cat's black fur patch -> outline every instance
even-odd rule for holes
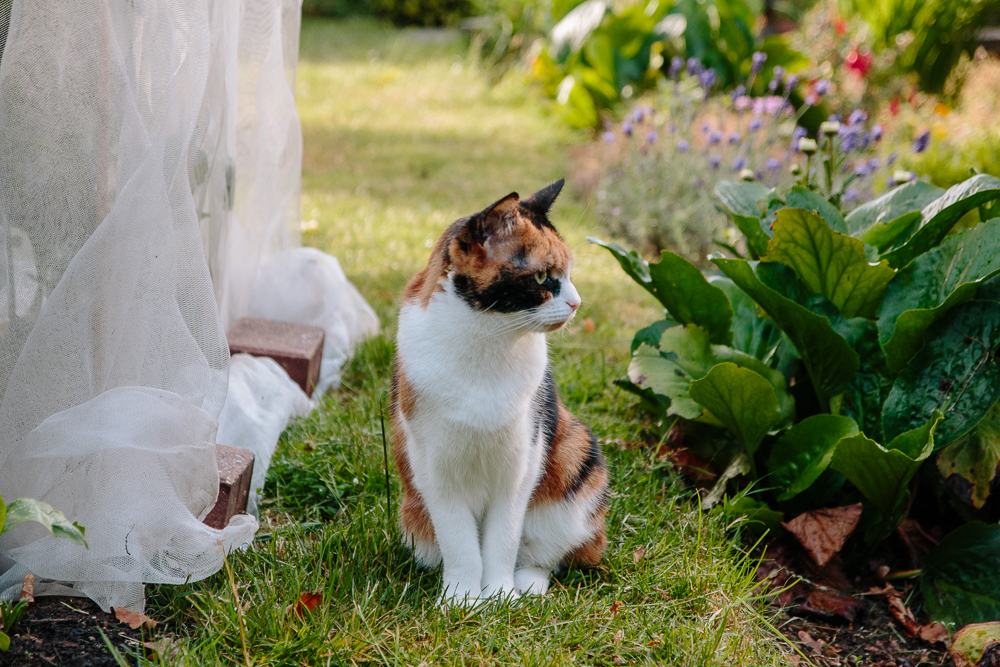
[[[453,285],[458,295],[471,306],[478,310],[486,310],[502,313],[511,313],[524,311],[541,306],[551,297],[559,294],[562,283],[550,277],[540,285],[535,279],[534,274],[516,274],[508,269],[503,269],[496,280],[481,290],[477,289],[475,282],[471,277],[457,273],[453,278]]]
[[[537,391],[534,402],[534,433],[541,427],[544,438],[544,444],[546,452],[550,451],[556,436],[559,415],[558,404],[558,397],[551,366],[547,366],[542,382]]]
[[[587,457],[580,466],[569,485],[565,494],[567,498],[572,496],[577,493],[590,475],[596,470],[604,467],[604,461],[599,444],[595,436],[589,427],[585,427],[590,440],[590,445]]]

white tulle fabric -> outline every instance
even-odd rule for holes
[[[40,578],[36,591],[86,594],[104,607],[144,608],[143,582],[181,583],[211,575],[221,567],[223,552],[248,543],[258,527],[252,516],[239,516],[222,531],[201,524],[218,494],[214,442],[245,446],[254,424],[266,423],[268,442],[252,446],[266,460],[288,418],[309,409],[290,389],[282,399],[255,400],[281,379],[269,362],[237,361],[223,430],[217,433],[230,375],[225,329],[248,312],[261,261],[298,246],[301,133],[293,99],[301,0],[14,0],[0,68],[0,493],[6,499],[33,497],[49,503],[86,527],[89,549],[50,536],[36,524],[23,524],[0,539],[0,597],[15,597],[28,571]],[[254,480],[261,486],[266,465],[260,465]]]

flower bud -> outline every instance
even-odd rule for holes
[[[755,180],[755,176],[753,171],[748,168],[743,168],[740,173],[740,178],[744,181],[750,182]]]
[[[905,170],[896,170],[893,175],[893,180],[896,185],[900,185],[908,182],[913,179],[913,173],[909,171]]]
[[[802,174],[802,169],[799,164],[796,163],[791,165],[790,172],[792,175],[797,177]]]
[[[803,153],[810,156],[816,153],[817,149],[817,144],[815,140],[808,138],[803,138],[799,140],[799,150]]]
[[[830,137],[836,136],[839,132],[840,128],[840,123],[837,121],[828,121],[821,123],[820,130],[825,136]]]

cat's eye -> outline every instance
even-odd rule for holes
[[[539,271],[534,274],[535,279],[538,284],[543,284],[548,278],[548,271]]]

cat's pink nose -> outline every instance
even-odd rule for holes
[[[576,300],[572,301],[567,301],[567,305],[569,305],[573,311],[577,310],[581,304],[581,300]]]

